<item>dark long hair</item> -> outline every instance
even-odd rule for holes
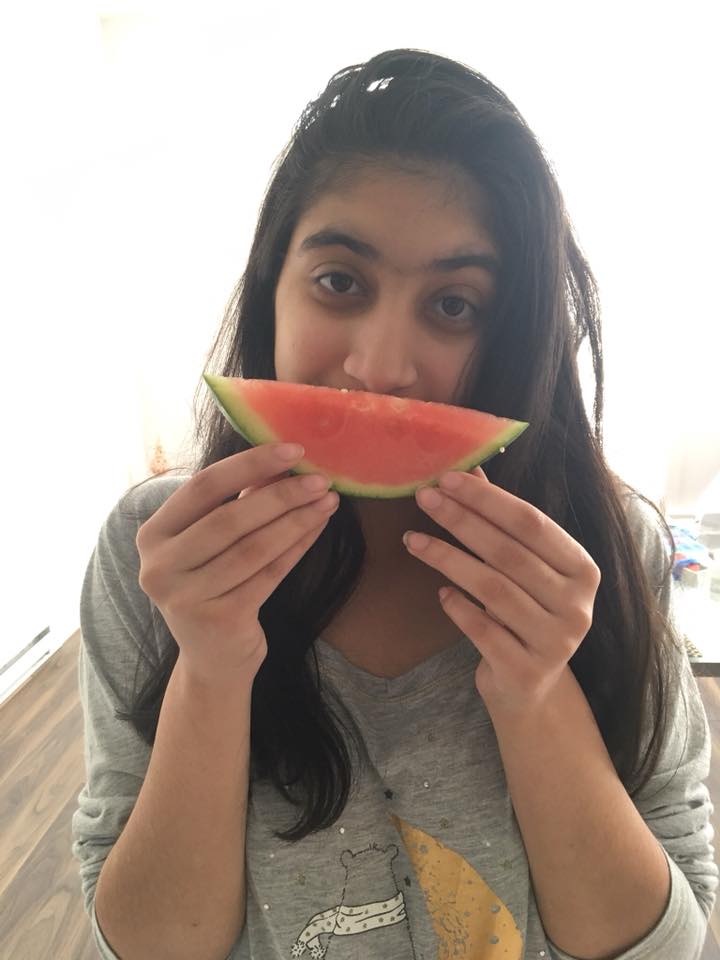
[[[424,51],[393,50],[336,73],[318,98],[307,105],[277,163],[261,208],[246,271],[235,289],[209,357],[207,371],[228,376],[274,379],[274,292],[293,231],[301,215],[328,189],[368,164],[388,162],[409,170],[424,164],[450,164],[467,172],[489,197],[492,234],[500,250],[501,268],[490,327],[491,339],[464,379],[460,405],[531,422],[522,439],[485,465],[488,479],[541,509],[585,547],[602,571],[591,628],[570,664],[590,704],[618,774],[631,796],[649,780],[667,728],[672,678],[669,651],[677,637],[661,615],[656,595],[663,581],[651,583],[628,524],[625,499],[629,492],[650,503],[611,472],[602,452],[603,365],[596,282],[574,236],[556,179],[539,143],[514,105],[486,77],[456,62]],[[365,756],[361,736],[342,706],[320,682],[313,644],[356,588],[363,568],[365,542],[352,501],[345,496],[321,535],[263,605],[259,617],[268,641],[268,654],[254,681],[251,722],[251,780],[267,779],[303,811],[294,828],[276,835],[291,842],[333,824],[344,810],[354,774],[351,746]],[[248,447],[218,410],[202,380],[195,399],[196,471]],[[124,717],[152,745],[163,697],[179,648],[161,619],[165,654],[159,663],[148,651],[149,679]],[[591,425],[583,403],[577,360],[580,344],[588,343],[596,381]],[[660,512],[656,511],[670,547],[673,538]]]

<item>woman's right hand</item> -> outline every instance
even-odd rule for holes
[[[276,454],[278,444],[263,444],[223,459],[198,472],[174,492],[138,530],[136,543],[140,558],[139,586],[159,609],[180,649],[179,657],[192,678],[218,685],[231,685],[241,679],[253,679],[267,654],[267,640],[259,621],[259,608],[322,532],[340,499],[335,492],[326,493],[329,481],[317,492],[306,489],[307,476],[290,475],[287,468],[301,459],[283,460]],[[240,496],[226,503],[222,502],[240,489]]]

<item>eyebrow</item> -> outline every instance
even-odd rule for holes
[[[373,262],[383,261],[379,250],[372,245],[338,229],[327,228],[307,236],[302,242],[298,252],[331,246],[343,246],[362,257]],[[449,257],[435,259],[425,266],[425,270],[437,272],[449,272],[471,266],[477,266],[495,275],[499,272],[500,263],[496,256],[489,253],[468,252]]]

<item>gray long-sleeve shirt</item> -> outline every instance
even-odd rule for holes
[[[547,940],[535,901],[527,858],[511,802],[492,722],[473,681],[479,654],[467,637],[397,678],[379,678],[353,665],[319,637],[315,644],[323,681],[336,689],[363,733],[370,763],[362,770],[339,822],[292,845],[272,836],[296,823],[298,811],[265,782],[252,783],[246,841],[247,925],[227,960],[284,960],[297,957],[374,960],[433,960],[454,956],[477,960],[520,960],[526,958],[574,960]],[[135,540],[138,528],[187,477],[158,477],[120,499],[103,524],[82,585],[79,684],[85,720],[86,781],[72,819],[73,855],[79,860],[82,893],[100,955],[107,960],[118,960],[98,926],[94,908],[96,882],[105,859],[130,816],[148,766],[151,749],[113,710],[129,705],[143,634],[160,614],[138,585],[139,560]],[[706,785],[711,751],[707,720],[687,656],[679,658],[671,729],[654,775],[634,802],[667,856],[672,891],[663,916],[643,940],[621,955],[623,960],[698,960],[719,884],[709,819],[713,808]],[[664,542],[648,508],[634,497],[627,508],[646,563],[657,583],[666,557]],[[660,594],[664,611],[670,610],[671,588],[667,581]]]

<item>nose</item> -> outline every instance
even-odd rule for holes
[[[388,311],[364,317],[352,332],[350,345],[343,367],[345,374],[360,382],[364,390],[385,394],[392,394],[411,389],[417,380],[417,373],[415,356],[417,351],[417,332],[409,318],[403,318],[396,312],[390,316]]]

